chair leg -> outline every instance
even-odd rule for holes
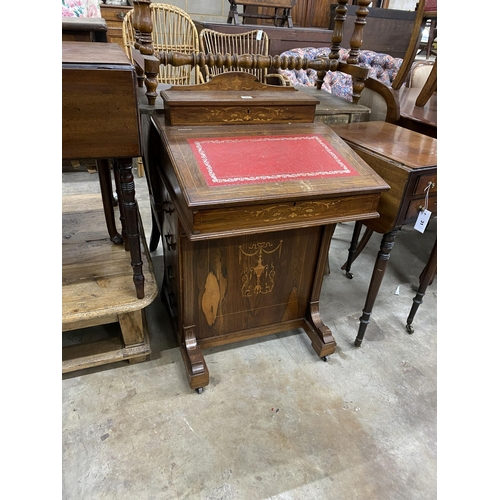
[[[428,77],[425,83],[416,99],[415,104],[416,106],[421,107],[425,106],[431,97],[433,93],[437,90],[437,59],[436,59],[432,68],[431,72]]]
[[[106,224],[110,240],[115,244],[123,244],[123,237],[118,232],[116,227],[114,209],[114,200],[112,187],[111,168],[109,160],[105,159],[96,160],[102,200]]]
[[[161,234],[157,219],[156,217],[155,210],[151,206],[151,211],[152,227],[150,239],[149,250],[152,252],[156,251],[160,238]]]
[[[138,177],[144,177],[145,173],[144,170],[144,166],[143,161],[141,157],[138,157],[137,160],[137,169]]]
[[[363,250],[371,237],[374,231],[372,229],[366,228],[360,243],[358,244],[359,235],[362,226],[362,222],[358,221],[355,224],[350,247],[348,251],[348,258],[345,264],[341,268],[341,270],[345,270],[348,278],[352,279],[353,275],[350,273],[351,265]]]
[[[426,52],[426,59],[430,59],[429,58],[432,52],[432,45],[435,39],[436,35],[436,20],[432,19],[430,23],[428,42]]]

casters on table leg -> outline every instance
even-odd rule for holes
[[[406,327],[406,331],[409,333],[407,334],[412,334],[414,333],[414,329],[411,324],[407,324]]]
[[[353,279],[353,274],[350,272],[346,271],[346,275],[348,279]]]
[[[200,387],[196,389],[196,391],[199,395],[200,394],[203,392],[203,387]]]
[[[325,362],[329,361],[328,360],[328,357],[327,356],[323,356],[321,359]]]

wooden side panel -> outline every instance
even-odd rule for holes
[[[194,288],[189,295],[183,298],[186,318],[191,318],[196,326],[198,339],[214,338],[243,330],[304,318],[307,310],[322,231],[321,226],[299,230],[283,231],[230,238],[192,242],[185,238],[181,238],[184,249],[182,266],[184,283],[190,283],[191,277]]]
[[[260,125],[270,123],[287,123],[291,122],[302,123],[309,123],[314,121],[315,113],[315,109],[314,105],[296,106],[277,106],[267,105],[242,107],[238,106],[206,106],[186,107],[181,105],[179,106],[167,106],[166,111],[167,123],[172,126],[183,125],[225,125],[238,123],[243,124],[251,124]]]
[[[132,66],[120,65],[115,66],[62,64],[62,159],[110,158],[115,157],[140,157],[140,141],[139,118],[136,91],[136,73]]]
[[[391,186],[391,190],[381,193],[377,210],[380,214],[379,219],[373,219],[369,221],[370,227],[381,233],[387,232],[393,228],[397,219],[406,190],[411,170],[395,163],[389,161],[385,158],[375,154],[371,151],[366,151],[356,147],[351,143],[349,143],[360,157],[369,163],[372,168]]]

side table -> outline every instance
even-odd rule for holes
[[[358,221],[355,225],[347,262],[343,267],[348,277],[352,278],[350,271],[351,265],[374,231],[383,235],[364,306],[355,343],[357,347],[361,346],[377,295],[382,282],[396,235],[403,225],[415,223],[421,210],[425,207],[431,212],[433,216],[437,215],[437,139],[388,123],[374,121],[331,126],[334,131],[390,185],[391,189],[381,194],[378,210],[381,216],[377,219]],[[421,282],[418,294],[414,300],[420,304],[426,288],[433,276],[433,272],[427,272]],[[366,226],[367,230],[359,246],[358,241],[362,225]],[[415,307],[406,323],[411,325],[416,309]]]
[[[99,178],[106,221],[111,240],[115,243],[124,243],[125,249],[129,250],[137,298],[142,299],[144,295],[144,277],[142,269],[137,203],[135,199],[135,188],[132,167],[132,159],[141,156],[139,112],[137,98],[137,79],[134,67],[117,44],[62,41],[62,160],[75,159],[97,159]],[[122,236],[116,230],[112,201],[110,158],[113,162],[122,226]]]

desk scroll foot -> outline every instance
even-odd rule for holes
[[[190,388],[196,390],[196,392],[200,393],[204,386],[207,386],[209,382],[209,373],[201,350],[197,342],[193,326],[184,328],[184,337],[182,340],[180,347],[184,362]]]
[[[327,361],[327,356],[334,353],[337,345],[331,331],[323,322],[320,316],[318,304],[311,304],[310,314],[309,318],[306,322],[307,327],[305,328],[306,332],[311,340],[313,349],[323,361]]]

